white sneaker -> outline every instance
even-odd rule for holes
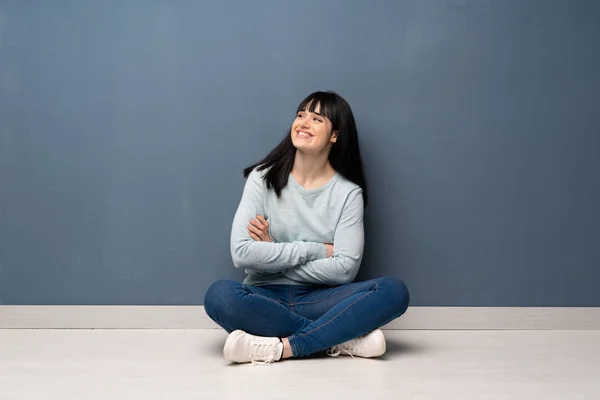
[[[273,337],[262,337],[249,334],[241,330],[236,330],[229,335],[225,343],[223,351],[224,357],[231,362],[238,363],[268,364],[274,361],[280,361],[283,351],[283,345],[279,338]]]
[[[386,350],[386,343],[384,335],[380,329],[376,329],[368,334],[333,347],[327,351],[327,354],[333,357],[341,355],[347,355],[368,358],[378,357],[384,354]]]

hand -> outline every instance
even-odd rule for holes
[[[328,258],[332,257],[334,248],[332,243],[325,243],[326,251],[326,258]]]
[[[269,230],[269,223],[261,215],[257,215],[256,218],[251,220],[248,226],[248,231],[250,236],[256,241],[273,242],[272,238],[270,237]]]

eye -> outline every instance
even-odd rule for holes
[[[313,119],[317,122],[321,122],[320,123],[324,122],[322,118],[316,117]]]

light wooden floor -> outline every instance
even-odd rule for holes
[[[600,331],[385,331],[389,350],[384,358],[377,360],[353,359],[345,357],[285,361],[268,366],[230,365],[222,358],[221,349],[225,332],[210,330],[0,330],[0,400],[35,399],[266,399],[565,399],[600,399]]]

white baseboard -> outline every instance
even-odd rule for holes
[[[203,306],[13,306],[1,305],[0,310],[0,329],[215,329],[219,327],[206,315]],[[387,329],[436,330],[538,330],[596,330],[600,329],[600,307],[547,308],[505,307],[412,307],[401,317],[382,328]]]

